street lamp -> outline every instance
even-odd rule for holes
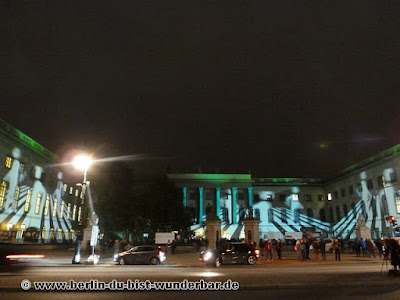
[[[79,170],[83,170],[84,174],[81,197],[83,202],[86,191],[88,192],[89,199],[90,220],[91,232],[90,245],[92,248],[92,254],[88,257],[87,261],[88,263],[97,264],[99,256],[94,254],[95,247],[97,243],[98,227],[97,223],[98,219],[94,211],[92,200],[90,192],[90,183],[87,179],[87,173],[88,169],[92,163],[92,159],[88,156],[84,155],[80,155],[75,157],[73,161],[73,165]]]

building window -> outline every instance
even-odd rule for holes
[[[16,186],[15,190],[14,197],[12,205],[12,209],[16,210],[18,206],[18,205],[20,190],[19,186]]]
[[[189,195],[189,199],[193,200],[197,200],[197,193],[190,192]]]
[[[334,222],[333,208],[331,206],[329,209],[329,213],[331,222]]]
[[[67,192],[67,188],[68,188],[67,184],[64,184],[63,187],[64,194],[65,193]]]
[[[286,198],[286,194],[279,194],[279,201],[281,202],[285,202]]]
[[[3,181],[1,182],[0,191],[0,207],[3,207],[4,205],[5,195],[7,187],[7,185],[5,181]]]
[[[343,206],[343,210],[345,217],[348,213],[348,208],[346,204],[344,204]]]
[[[29,189],[27,193],[26,199],[25,202],[25,209],[24,207],[25,212],[29,212],[30,207],[30,203],[32,194],[32,189]]]
[[[372,179],[368,179],[367,182],[367,186],[368,190],[374,189],[373,188],[373,183]]]
[[[245,200],[245,198],[244,193],[238,193],[238,200]]]
[[[73,206],[72,220],[75,221],[76,217],[76,205]]]
[[[328,201],[331,201],[332,199],[332,194],[330,193],[328,193],[327,198]]]
[[[78,210],[78,222],[81,222],[82,216],[82,207],[80,206]]]
[[[397,182],[397,175],[395,171],[394,171],[390,173],[390,182]]]
[[[397,214],[400,214],[400,196],[396,195],[395,199],[396,211]]]
[[[37,196],[35,208],[35,214],[39,214],[40,207],[42,199],[42,194],[40,193],[38,193]]]
[[[346,192],[344,188],[342,189],[341,190],[341,197],[345,197],[346,196]]]
[[[305,201],[310,202],[312,201],[312,195],[310,194],[305,194]]]
[[[22,174],[23,174],[25,165],[24,163],[20,163],[19,173],[20,172]]]
[[[318,201],[324,201],[324,196],[322,194],[318,194]]]
[[[339,208],[339,206],[336,207],[337,220],[338,222],[341,218],[340,206]]]
[[[299,195],[297,194],[292,194],[292,200],[295,201],[299,201]]]
[[[70,188],[69,192],[71,196],[73,193],[73,187],[70,187]]]
[[[378,187],[383,187],[383,176],[382,175],[377,177],[377,181]]]
[[[63,218],[65,206],[65,201],[63,200],[61,204],[60,214],[60,218]]]
[[[7,156],[5,160],[5,167],[9,169],[11,168],[12,162],[13,161],[12,157],[8,156]]]
[[[47,216],[49,212],[50,200],[50,196],[48,193],[47,195],[45,204],[44,215]]]
[[[75,197],[78,197],[79,195],[79,191],[77,188],[75,191]]]
[[[67,220],[70,220],[71,214],[71,203],[68,203],[67,212],[67,217],[66,215]]]
[[[54,202],[54,204],[52,216],[55,217],[57,216],[57,209],[58,201],[55,197]]]
[[[322,207],[319,212],[320,218],[321,221],[326,222],[326,220],[325,211]]]
[[[211,192],[206,192],[205,195],[205,199],[210,200],[214,199],[213,198],[213,196]]]
[[[354,187],[353,186],[349,186],[349,193],[350,195],[354,194]]]
[[[339,198],[338,193],[338,191],[335,191],[334,194],[334,198],[337,199]]]

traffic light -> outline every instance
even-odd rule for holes
[[[397,225],[397,223],[396,216],[389,216],[389,218],[388,218],[391,223],[392,227],[398,226]]]

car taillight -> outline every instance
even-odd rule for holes
[[[258,257],[260,254],[260,250],[259,249],[255,249],[255,253]]]

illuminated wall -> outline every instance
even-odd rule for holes
[[[184,204],[192,214],[192,230],[203,227],[205,221],[210,214],[210,210],[222,220],[221,233],[228,238],[240,238],[244,234],[242,220],[251,206],[256,217],[260,219],[260,238],[277,237],[283,237],[285,233],[299,232],[303,229],[312,228],[326,236],[344,238],[354,238],[358,218],[361,214],[366,221],[366,226],[370,228],[373,238],[391,235],[387,216],[396,216],[399,220],[400,214],[400,186],[398,182],[397,175],[400,168],[400,145],[397,145],[350,167],[335,175],[327,178],[252,178],[250,174],[168,174],[169,178],[182,188],[184,196]],[[204,209],[204,194],[213,195],[207,202],[208,209]]]

